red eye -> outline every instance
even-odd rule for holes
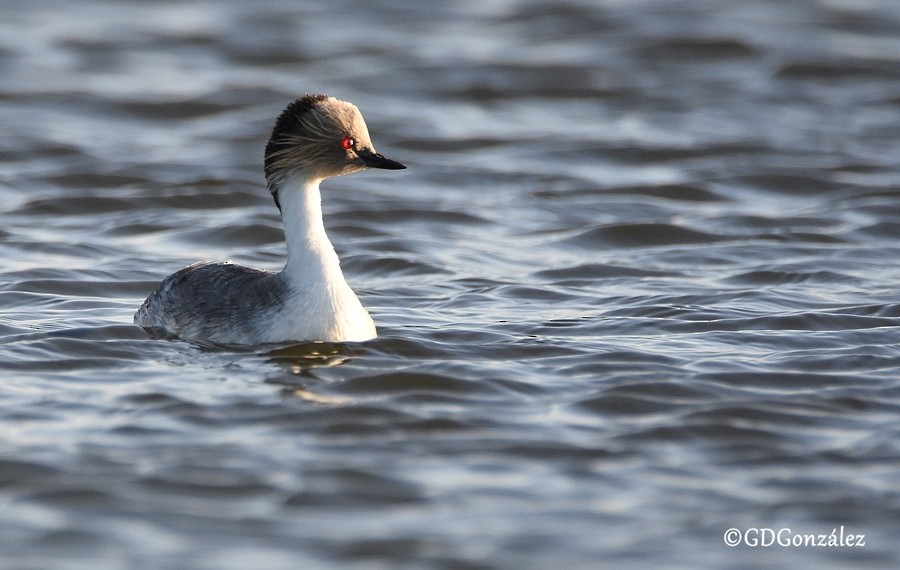
[[[353,138],[349,136],[345,136],[341,142],[341,147],[345,150],[349,150],[355,147],[356,142]]]

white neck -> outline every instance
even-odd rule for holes
[[[319,179],[296,177],[287,180],[278,190],[278,198],[281,209],[287,247],[287,259],[283,273],[289,279],[298,278],[304,281],[317,277],[335,277],[334,272],[343,280],[338,258],[326,233],[323,220]]]
[[[287,246],[287,259],[281,275],[294,292],[286,310],[272,326],[271,334],[296,340],[355,341],[372,339],[375,335],[374,323],[344,278],[338,257],[325,231],[321,206],[320,179],[297,176],[286,180],[279,186],[278,199],[281,208]]]

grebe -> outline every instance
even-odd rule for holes
[[[230,345],[254,345],[295,341],[365,341],[377,336],[374,322],[344,278],[338,257],[324,229],[319,182],[328,178],[372,168],[405,169],[404,165],[376,153],[362,115],[355,105],[324,95],[308,95],[290,103],[277,119],[265,151],[264,169],[267,185],[281,213],[287,247],[287,260],[282,271],[274,273],[229,263],[199,262],[184,268],[166,278],[144,302],[134,317],[134,323],[157,334],[188,340]]]

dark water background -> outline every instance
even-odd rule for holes
[[[900,297],[900,12],[895,1],[531,1],[381,2],[3,2],[0,25],[0,568],[306,568],[899,567],[900,563]],[[379,324],[380,338],[360,345],[308,345],[273,351],[237,352],[151,339],[130,324],[135,307],[163,276],[196,259],[228,259],[277,271],[283,256],[281,221],[263,186],[260,156],[274,118],[290,98],[320,90],[359,104],[380,151],[411,166],[404,174],[371,172],[329,181],[323,187],[327,223],[348,277]],[[829,533],[840,526],[867,536],[864,548],[729,548],[722,540],[727,528],[790,528],[797,533]]]

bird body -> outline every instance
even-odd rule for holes
[[[369,168],[401,169],[406,167],[375,152],[362,116],[354,105],[321,94],[295,100],[280,114],[266,148],[265,171],[268,186],[282,215],[287,245],[287,259],[283,271],[274,273],[227,263],[202,262],[187,266],[166,278],[135,313],[134,323],[158,334],[188,340],[233,345],[254,345],[295,341],[365,341],[377,336],[374,322],[344,278],[338,257],[326,233],[322,216],[320,184],[323,179]]]

